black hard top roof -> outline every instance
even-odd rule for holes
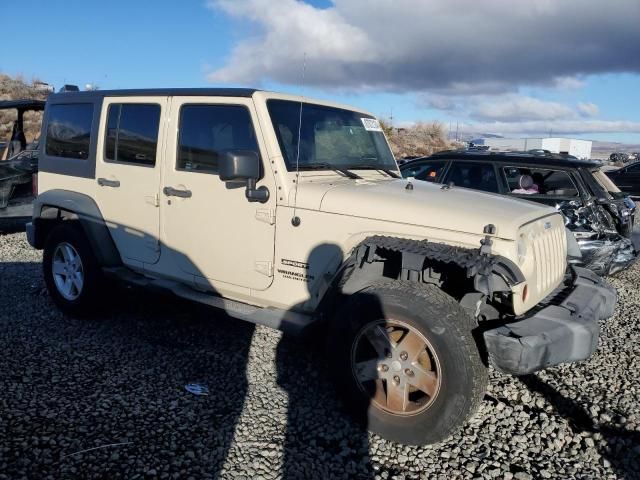
[[[437,153],[429,157],[424,157],[406,162],[403,166],[408,165],[416,161],[426,159],[451,159],[479,161],[477,160],[505,163],[536,165],[541,165],[570,168],[591,168],[603,166],[601,162],[596,160],[582,160],[574,158],[567,158],[557,154],[547,154],[545,155],[526,152],[504,152],[482,151],[451,150]]]
[[[29,110],[43,110],[45,106],[45,101],[33,99],[22,99],[18,100],[8,100],[0,101],[0,110],[8,109]]]
[[[122,97],[131,96],[218,96],[241,97],[250,97],[258,90],[246,88],[156,88],[152,89],[132,89],[110,90],[100,90],[77,92],[66,92],[51,94],[48,99],[57,103],[64,99],[68,100],[91,99],[114,96]]]

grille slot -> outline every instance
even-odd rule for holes
[[[530,236],[536,260],[536,283],[538,294],[543,294],[547,293],[554,288],[564,275],[566,264],[566,243],[564,230],[557,220],[551,222],[552,228],[545,229],[544,224],[550,221],[548,219],[543,219],[530,226]]]

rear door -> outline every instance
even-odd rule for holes
[[[495,167],[492,163],[484,162],[452,161],[446,173],[443,183],[453,182],[454,186],[480,190],[492,193],[500,193]]]
[[[569,201],[575,201],[582,204],[589,199],[581,194],[584,190],[570,171],[545,167],[535,168],[528,166],[502,166],[501,169],[508,188],[508,194],[517,197],[555,207],[559,203]],[[521,187],[521,181],[522,176],[530,177],[534,186],[525,193]]]
[[[165,138],[164,119],[167,113],[167,97],[115,97],[105,98],[101,116],[101,125],[96,158],[96,197],[101,211],[125,263],[142,267],[144,263],[152,264],[157,262],[160,253],[159,242],[159,188],[162,163],[162,146]]]

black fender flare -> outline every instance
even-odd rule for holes
[[[35,248],[43,248],[48,234],[46,224],[65,218],[76,219],[80,224],[87,238],[100,265],[104,267],[114,267],[122,265],[122,260],[105,221],[97,204],[90,196],[76,192],[59,189],[52,189],[44,192],[37,197],[33,205],[33,224],[35,228]]]
[[[473,278],[475,290],[489,297],[496,292],[509,292],[513,285],[523,282],[525,277],[515,263],[505,257],[490,253],[490,239],[482,240],[482,246],[476,249],[472,249],[431,242],[427,240],[417,240],[385,236],[373,236],[367,238],[354,249],[352,255],[346,259],[340,270],[340,291],[344,294],[350,294],[358,291],[383,277],[383,266],[382,257],[377,253],[383,250],[396,252],[402,254],[401,279],[413,281],[420,281],[426,263],[430,260],[456,265],[464,270],[468,278]]]

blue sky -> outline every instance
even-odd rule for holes
[[[508,9],[506,0],[489,0],[479,6],[471,0],[346,0],[302,2],[294,0],[134,1],[112,0],[108,2],[23,0],[0,4],[0,18],[4,19],[5,48],[0,58],[0,72],[40,78],[54,85],[96,83],[100,88],[191,87],[240,85],[302,93],[363,107],[384,118],[392,114],[396,125],[437,119],[447,125],[459,123],[462,131],[496,133],[508,136],[555,133],[592,139],[640,143],[640,68],[637,50],[640,40],[638,0],[613,0],[605,6],[602,2],[567,0],[559,8],[544,0],[525,0]],[[306,87],[300,87],[303,60],[306,56]],[[11,18],[29,20],[28,28]],[[574,9],[568,17],[563,8]]]

